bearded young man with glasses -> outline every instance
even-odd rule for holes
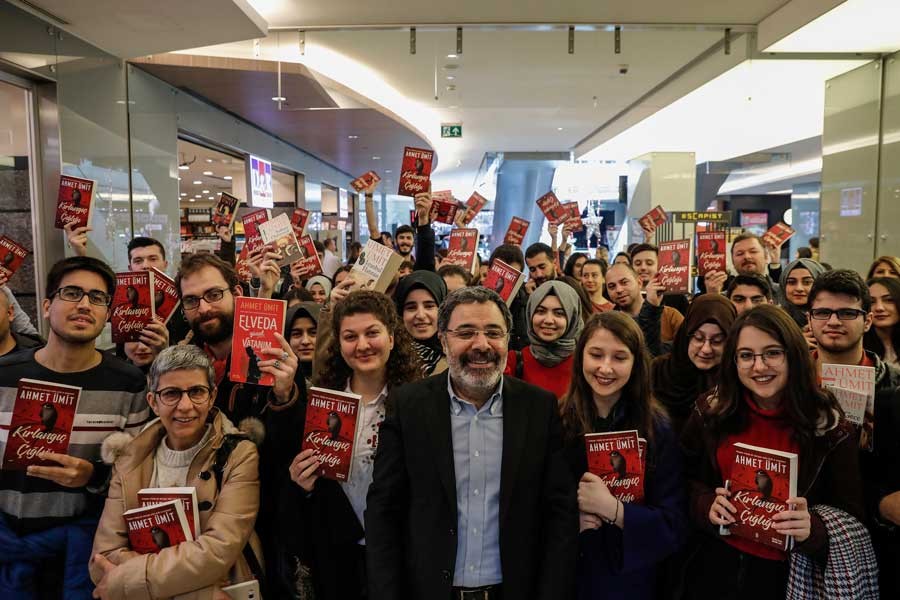
[[[183,260],[174,283],[180,295],[185,316],[193,332],[192,343],[204,349],[213,366],[217,391],[214,404],[228,419],[253,437],[259,446],[260,464],[261,507],[257,527],[267,556],[274,554],[272,521],[278,493],[278,484],[288,472],[291,461],[300,451],[303,424],[301,416],[300,390],[295,380],[299,361],[281,332],[274,333],[281,346],[260,351],[269,357],[258,362],[260,372],[274,374],[275,382],[272,387],[246,383],[232,383],[227,375],[231,352],[236,295],[242,295],[237,274],[232,266],[212,254],[193,254]]]
[[[561,456],[561,429],[556,398],[547,391],[504,375],[511,319],[508,307],[493,290],[471,286],[450,293],[439,310],[438,329],[448,363],[448,371],[392,390],[386,402],[394,406],[382,425],[365,517],[369,599],[376,600],[409,597],[472,600],[568,598],[572,593],[577,548],[578,520],[575,486]]]
[[[864,333],[872,326],[871,297],[868,287],[859,274],[852,270],[839,269],[821,274],[809,292],[809,325],[818,344],[818,351],[813,353],[820,374],[822,364],[875,367],[875,379],[874,428],[873,432],[874,452],[860,452],[868,508],[873,522],[871,529],[880,568],[881,595],[885,598],[900,597],[900,524],[900,472],[897,467],[900,462],[900,370],[883,361],[877,354],[863,350]]]
[[[109,307],[115,286],[115,275],[106,263],[90,257],[72,257],[56,263],[48,274],[42,312],[50,327],[47,345],[39,349],[23,350],[0,358],[0,409],[8,422],[14,406],[19,380],[24,378],[76,386],[82,388],[68,453],[45,455],[57,465],[47,467],[33,466],[26,471],[0,471],[0,574],[0,598],[20,598],[24,589],[32,589],[34,598],[89,598],[93,589],[87,570],[90,550],[110,471],[100,458],[113,462],[105,452],[106,442],[118,431],[137,432],[147,420],[149,412],[145,399],[145,379],[139,369],[95,348],[95,343],[109,316]],[[5,450],[5,442],[0,443],[0,456]]]

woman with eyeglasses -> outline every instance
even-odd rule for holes
[[[295,590],[314,589],[315,598],[340,600],[365,597],[365,545],[363,519],[378,440],[379,427],[390,407],[387,400],[390,389],[423,377],[421,363],[394,305],[384,294],[365,290],[352,292],[333,306],[328,324],[321,318],[321,328],[330,326],[321,362],[317,360],[312,382],[314,386],[362,395],[352,459],[352,476],[348,482],[338,482],[318,477],[319,462],[312,449],[297,454],[290,466],[289,475],[294,484],[286,486],[280,499],[279,518],[284,556],[280,559],[291,568],[290,597],[304,597]]]
[[[169,598],[190,594],[197,598],[213,598],[222,586],[244,582],[261,576],[261,553],[254,529],[259,503],[258,454],[255,445],[244,437],[213,404],[216,391],[213,367],[205,353],[197,346],[170,346],[158,355],[149,370],[147,402],[158,417],[127,445],[116,460],[105,505],[95,536],[90,571],[91,577],[97,587],[93,597],[108,600],[142,597]],[[195,487],[199,520],[194,541],[163,548],[155,554],[138,554],[130,549],[123,512],[140,506],[136,493],[144,487]],[[222,448],[229,448],[226,457]]]
[[[699,396],[717,384],[724,346],[730,329],[736,317],[736,309],[730,300],[718,294],[705,294],[695,298],[686,312],[684,322],[675,334],[671,353],[655,358],[651,367],[652,390],[655,397],[666,409],[671,419],[676,433],[680,433]]]
[[[575,289],[562,281],[552,280],[542,284],[530,295],[526,306],[528,339],[531,343],[521,351],[510,350],[505,373],[554,393],[559,400],[566,392],[572,375],[573,355],[578,338],[583,328],[582,311],[582,301]]]
[[[794,550],[823,565],[828,556],[829,538],[822,516],[810,507],[828,504],[862,521],[864,515],[856,435],[840,420],[843,414],[832,393],[818,387],[813,363],[800,327],[781,309],[764,304],[738,317],[730,331],[723,352],[719,386],[699,399],[681,436],[690,493],[689,508],[693,524],[704,534],[686,572],[686,597],[697,599],[749,599],[785,597],[789,570],[788,553],[739,536],[719,536],[720,528],[735,523],[737,510],[725,482],[730,479],[735,456],[735,442],[799,454],[798,497],[787,499],[792,508],[772,515],[773,530],[794,537]]]
[[[657,597],[657,570],[665,558],[675,552],[686,537],[687,521],[681,451],[664,409],[650,391],[650,360],[641,330],[634,319],[620,312],[610,311],[592,316],[579,339],[574,353],[573,376],[561,408],[566,458],[578,487],[578,501],[580,514],[579,557],[576,569],[578,599],[651,599]],[[588,472],[584,434],[635,430],[647,441],[644,480],[645,499],[640,503],[623,503],[614,496],[601,478]]]

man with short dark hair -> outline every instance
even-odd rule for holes
[[[771,287],[766,279],[754,274],[736,275],[729,284],[725,294],[733,303],[739,315],[748,311],[755,306],[766,303],[773,304],[773,299]]]
[[[114,432],[123,430],[136,434],[148,419],[144,376],[135,367],[95,348],[95,342],[109,317],[110,306],[116,283],[115,275],[105,263],[90,257],[70,257],[55,264],[48,273],[42,311],[50,327],[46,346],[19,351],[0,357],[0,413],[12,414],[20,379],[30,379],[82,388],[67,453],[46,453],[53,466],[30,466],[26,471],[0,470],[0,537],[4,540],[0,561],[0,598],[18,598],[26,588],[39,598],[89,598],[93,588],[87,572],[94,532],[102,507],[110,466],[101,462],[101,444]],[[5,450],[6,441],[0,443],[0,457]]]
[[[572,595],[577,545],[578,523],[575,485],[562,462],[561,432],[556,399],[551,393],[503,374],[508,353],[507,337],[512,320],[508,308],[496,293],[476,286],[451,292],[441,307],[437,326],[449,367],[445,373],[393,389],[387,402],[394,407],[381,426],[373,480],[368,493],[365,521],[369,597],[373,600],[404,598],[554,599]]]
[[[809,293],[808,310],[810,328],[819,348],[812,354],[820,374],[822,364],[875,367],[874,429],[871,433],[874,443],[874,452],[862,451],[860,456],[867,507],[872,520],[870,527],[879,563],[880,591],[883,598],[900,598],[900,528],[900,471],[897,467],[900,462],[900,370],[885,362],[877,354],[863,350],[863,335],[872,326],[871,297],[866,283],[857,272],[846,269],[840,269],[824,273],[816,279]]]
[[[160,242],[151,238],[138,236],[132,239],[127,246],[129,266],[132,271],[145,271],[152,267],[164,272],[168,267],[165,250]]]
[[[541,242],[537,242],[529,246],[525,253],[525,261],[529,274],[529,279],[525,287],[529,293],[545,282],[557,278],[557,271],[555,261],[553,257],[554,253],[551,247]]]
[[[652,356],[659,356],[668,351],[668,344],[663,343],[661,337],[662,323],[665,318],[676,331],[683,320],[672,323],[672,316],[666,316],[666,307],[662,306],[663,287],[656,281],[649,282],[646,290],[642,290],[639,277],[629,265],[620,263],[610,266],[607,271],[606,282],[608,294],[616,310],[625,312],[637,321],[644,334],[646,347]],[[646,300],[642,292],[646,293]],[[674,337],[674,331],[670,334]]]
[[[777,296],[781,287],[775,282],[780,275],[781,267],[777,259],[777,249],[771,248],[766,248],[761,239],[752,233],[742,233],[734,238],[731,248],[732,264],[738,275],[756,275],[766,278],[772,290],[773,295]],[[728,274],[723,271],[708,271],[704,277],[705,288],[708,293],[721,293],[723,289],[728,288]]]
[[[444,281],[447,287],[448,293],[467,286],[471,285],[471,273],[461,266],[453,264],[441,266],[438,270],[438,274]]]
[[[396,243],[396,250],[405,260],[414,260],[412,253],[415,246],[415,232],[411,226],[405,224],[399,226],[396,231],[395,237]]]

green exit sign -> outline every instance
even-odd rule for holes
[[[451,124],[441,124],[441,138],[462,138],[462,123],[453,123]]]

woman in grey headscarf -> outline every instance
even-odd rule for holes
[[[581,301],[576,290],[562,281],[552,280],[542,284],[529,297],[526,308],[529,345],[521,351],[510,351],[505,374],[514,376],[552,392],[560,399],[566,392],[572,375],[573,355],[578,338],[583,328]]]
[[[313,298],[315,302],[321,305],[325,303],[331,294],[332,287],[332,283],[330,279],[322,275],[318,275],[309,279],[305,284],[305,288],[313,294]]]
[[[811,259],[800,258],[788,264],[780,276],[780,288],[778,303],[802,329],[807,325],[807,308],[809,292],[814,282],[826,270],[821,264]]]

